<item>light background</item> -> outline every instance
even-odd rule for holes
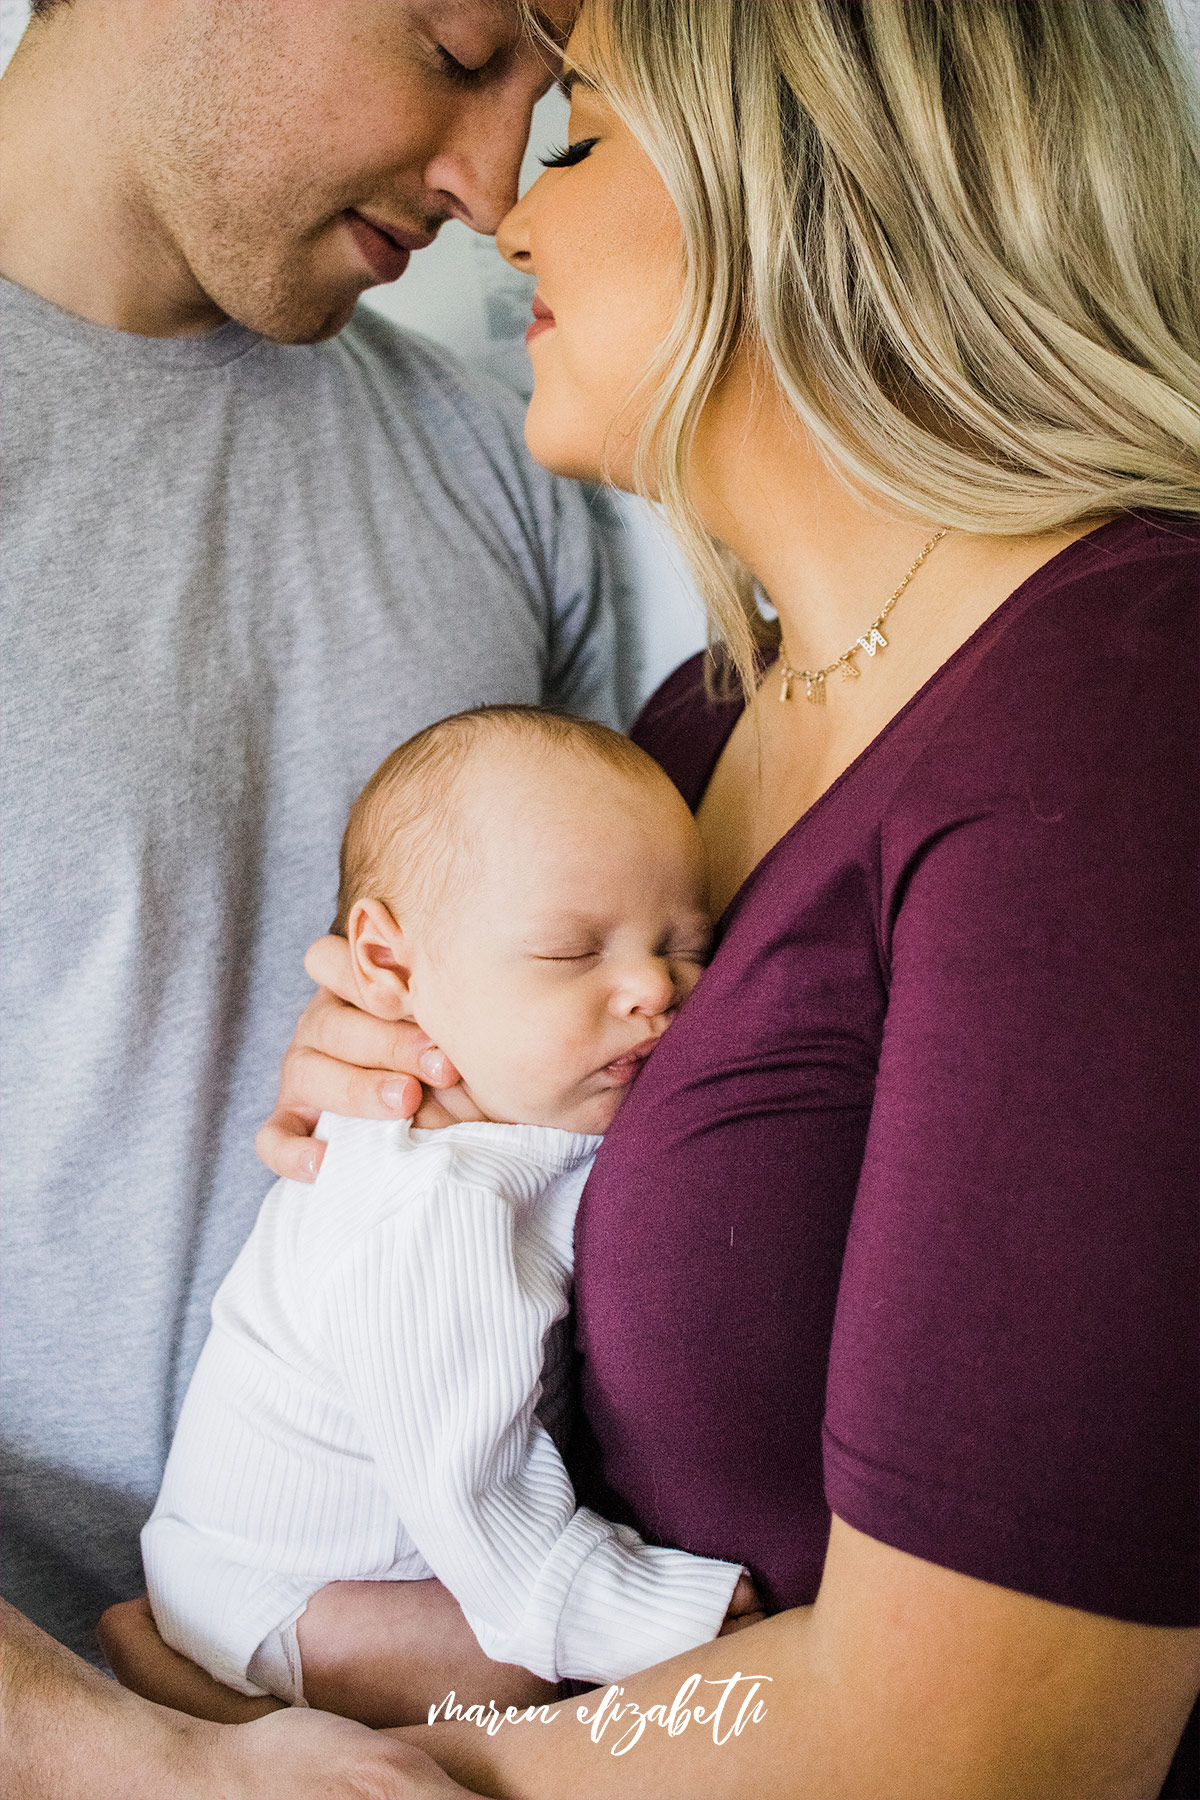
[[[364,298],[384,315],[449,347],[467,360],[482,365],[519,392],[528,395],[530,372],[523,339],[534,282],[507,267],[492,242],[451,221],[431,247],[416,254],[400,282],[373,290]],[[623,702],[628,715],[668,672],[705,641],[701,606],[665,533],[643,503],[622,495],[590,495],[595,518],[607,542],[617,579],[616,594],[624,628]],[[537,155],[566,142],[567,105],[556,90],[539,102],[521,180],[522,191],[540,172]],[[1167,0],[1193,69],[1200,58],[1200,0]],[[28,0],[0,0],[0,68],[6,63],[28,20]]]

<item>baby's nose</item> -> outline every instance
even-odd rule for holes
[[[679,1002],[675,982],[668,964],[660,958],[648,958],[629,969],[616,997],[622,1012],[653,1017],[666,1012]]]

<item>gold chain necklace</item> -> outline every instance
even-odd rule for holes
[[[788,664],[781,653],[776,666],[781,676],[780,704],[790,701],[792,684],[801,681],[806,684],[806,697],[809,702],[823,704],[825,700],[825,683],[828,676],[840,670],[844,679],[858,678],[861,672],[853,660],[860,648],[873,658],[888,642],[880,628],[920,567],[938,543],[947,535],[949,528],[941,528],[923,548],[875,619],[849,649],[827,666],[817,670],[795,669]]]

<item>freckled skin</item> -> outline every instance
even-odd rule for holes
[[[121,183],[147,234],[182,262],[217,317],[230,316],[280,342],[313,342],[341,330],[361,292],[379,280],[351,238],[344,214],[354,209],[395,228],[428,236],[451,216],[490,233],[513,201],[532,106],[553,75],[540,50],[520,36],[518,8],[502,0],[216,0],[144,0],[114,21],[128,73],[109,120],[109,141],[120,146]],[[568,23],[574,6],[551,5],[551,22]],[[444,52],[466,67],[470,80],[449,73]]]

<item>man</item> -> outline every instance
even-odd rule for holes
[[[265,1791],[304,1793],[306,1756],[316,1783],[383,1749],[331,1721],[263,1721],[230,1736],[122,1695],[35,1627],[89,1656],[98,1612],[142,1586],[137,1544],[218,1281],[247,1233],[268,1178],[253,1157],[254,1126],[271,1109],[278,1058],[304,997],[301,954],[332,913],[338,832],[349,800],[388,748],[439,715],[479,701],[547,699],[602,717],[612,712],[609,623],[580,499],[526,459],[518,410],[436,351],[353,309],[364,288],[396,277],[449,216],[490,233],[511,204],[531,107],[551,73],[509,0],[43,0],[0,86],[5,181],[0,216],[6,380],[5,1135],[5,1589],[35,1624],[9,1614],[8,1791],[88,1795],[238,1791],[249,1767],[275,1771]],[[398,1078],[384,1100],[408,1112],[414,1083]],[[545,11],[560,37],[574,8],[559,0]]]

